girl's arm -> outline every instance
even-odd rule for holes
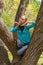
[[[10,31],[11,32],[16,32],[18,28],[18,24],[19,26],[18,22],[15,22],[13,26],[11,26]]]
[[[18,28],[17,26],[14,27],[13,25],[10,29],[10,32],[16,32]]]
[[[30,23],[32,24],[27,25],[28,30],[29,29],[35,26],[36,23],[34,22]]]

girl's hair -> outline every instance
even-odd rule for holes
[[[27,17],[24,15],[20,16],[26,19],[24,20],[27,21]]]

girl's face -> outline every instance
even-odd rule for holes
[[[27,17],[23,16],[21,17],[20,17],[19,21],[20,25],[24,25],[22,24],[26,23],[26,18]]]

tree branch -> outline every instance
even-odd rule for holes
[[[14,54],[15,56],[15,51],[14,47],[15,49],[15,43],[14,45],[15,41],[13,38],[12,32],[11,34],[7,27],[4,23],[5,22],[1,19],[3,18],[0,18],[0,38],[1,38],[8,48],[12,53],[15,58]]]
[[[2,40],[0,38],[0,65],[11,65],[9,60],[7,51],[4,44]]]
[[[20,16],[25,14],[26,8],[29,2],[29,0],[21,0],[19,6],[16,14],[15,21],[17,21],[18,23],[19,19]]]

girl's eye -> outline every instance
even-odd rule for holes
[[[20,18],[23,20],[26,20],[22,18]]]
[[[23,18],[22,20],[24,20]]]

